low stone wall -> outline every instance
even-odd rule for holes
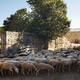
[[[41,44],[38,38],[32,34],[28,33],[14,32],[7,31],[6,34],[6,49],[10,47],[15,46],[22,48],[31,48],[35,50],[40,50],[41,48]]]
[[[27,47],[30,46],[32,48],[37,48],[39,51],[42,47],[41,46],[41,42],[38,38],[31,34],[26,33],[14,32],[7,31],[6,34],[6,48],[8,48],[14,45],[18,45],[22,47],[27,46]],[[53,49],[51,50],[62,48],[69,48],[71,45],[70,41],[65,37],[60,38],[59,36],[56,40],[52,40],[50,43],[49,41],[47,47],[48,45],[48,49]]]
[[[43,45],[42,41],[32,34],[28,33],[14,32],[6,31],[8,32],[2,32],[0,33],[1,37],[2,52],[3,53],[5,53],[5,49],[7,49],[11,47],[16,47],[14,46],[22,48],[25,49],[23,48],[28,48],[29,49],[30,48],[34,50],[38,50],[38,51],[44,48],[41,46],[43,46],[42,43]],[[75,37],[74,36],[70,34],[70,31],[66,36],[61,38],[59,37],[55,40],[53,40],[47,43],[49,44],[46,44],[46,47],[48,47],[48,50],[53,50],[63,48],[73,48],[75,45],[76,47],[80,46],[80,44],[75,44],[71,42],[74,42],[73,39],[77,39],[78,38],[79,39],[79,36],[80,35],[75,35]],[[78,36],[77,38],[76,36],[77,36]]]
[[[53,50],[63,48],[69,48],[71,45],[70,41],[68,41],[66,37],[62,37],[62,38],[59,37],[55,40],[51,40],[53,41],[49,42],[48,46],[48,50]]]
[[[53,50],[63,48],[67,48],[65,49],[70,48],[79,47],[80,45],[80,44],[75,43],[71,43],[67,37],[61,37],[63,38],[58,38],[55,40],[51,40],[53,41],[49,42],[48,46],[48,50]]]
[[[69,32],[66,34],[66,38],[72,43],[78,43],[76,42],[77,40],[79,44],[80,42],[80,32]]]

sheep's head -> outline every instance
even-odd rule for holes
[[[15,71],[18,75],[19,72],[18,67],[17,69],[16,67]]]

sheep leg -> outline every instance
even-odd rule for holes
[[[6,69],[4,72],[4,75],[8,74],[7,73]]]
[[[34,70],[33,73],[34,75],[36,72],[36,70]]]
[[[23,75],[25,75],[24,70],[23,68],[21,71],[22,76]]]
[[[70,64],[69,66],[69,73],[70,71]]]
[[[62,72],[64,72],[64,67],[65,67],[63,63],[62,68]]]
[[[11,75],[12,77],[12,72],[10,71],[8,71],[10,77]]]
[[[4,76],[3,71],[3,69],[1,69],[1,75]]]
[[[56,72],[55,66],[53,65],[54,70],[52,71],[55,72]]]
[[[56,71],[55,70],[53,66],[53,71],[52,72]]]
[[[55,68],[55,72],[57,72],[57,67],[58,65],[56,63]]]
[[[39,70],[36,70],[36,77],[39,73]]]
[[[55,66],[53,66],[54,70],[55,73],[56,71]]]
[[[57,67],[58,73],[60,70],[60,64],[58,64]]]
[[[11,71],[11,76],[13,76],[13,71]]]
[[[50,70],[48,70],[48,75],[49,77]]]
[[[33,77],[33,69],[31,69],[31,74]]]
[[[79,72],[80,70],[79,69],[80,67],[78,66],[77,72]]]
[[[63,65],[61,64],[59,64],[59,72],[61,72],[63,68]]]
[[[61,72],[61,68],[60,70],[61,67],[61,64],[59,64],[58,67],[58,71]]]
[[[29,74],[31,70],[29,69],[28,69],[27,73],[29,76]]]
[[[13,72],[12,68],[8,71],[10,71],[10,75],[13,76]]]

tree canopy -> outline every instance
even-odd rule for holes
[[[4,25],[5,30],[10,31],[24,31],[24,30],[28,25],[29,20],[28,17],[27,9],[25,8],[23,9],[19,9],[21,10],[16,11],[16,13],[12,15],[5,20],[4,19],[4,23],[5,27]]]
[[[66,34],[69,30],[70,24],[70,20],[69,22],[67,15],[66,17],[67,12],[67,8],[65,2],[64,4],[63,0],[27,0],[27,3],[30,4],[32,11],[33,12],[28,13],[26,8],[18,10],[17,12],[16,10],[16,13],[12,15],[5,20],[4,21],[5,30],[12,31],[21,31],[21,32],[23,31],[35,34],[35,35],[44,40],[48,40],[57,39],[55,38],[60,37]]]
[[[67,13],[67,9],[66,4],[62,1],[64,0],[27,0],[27,1],[31,6],[34,17],[34,18],[30,25],[27,29],[27,31],[28,31],[35,34],[41,38],[44,39],[53,40],[51,39],[56,39],[58,37],[65,35],[69,30],[70,23],[66,15]]]

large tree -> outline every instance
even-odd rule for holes
[[[27,0],[27,1],[31,6],[33,15],[34,15],[33,21],[31,21],[31,23],[27,29],[26,31],[32,33],[33,33],[44,40],[48,40],[57,39],[55,38],[60,37],[66,34],[69,30],[70,23],[66,15],[67,13],[67,9],[66,4],[62,1],[64,0]]]
[[[25,29],[28,25],[29,21],[29,16],[28,18],[29,14],[27,13],[27,9],[25,8],[23,9],[17,10],[16,13],[12,15],[5,20],[4,21],[4,27],[6,31],[19,31],[17,32],[21,31],[24,31]]]

